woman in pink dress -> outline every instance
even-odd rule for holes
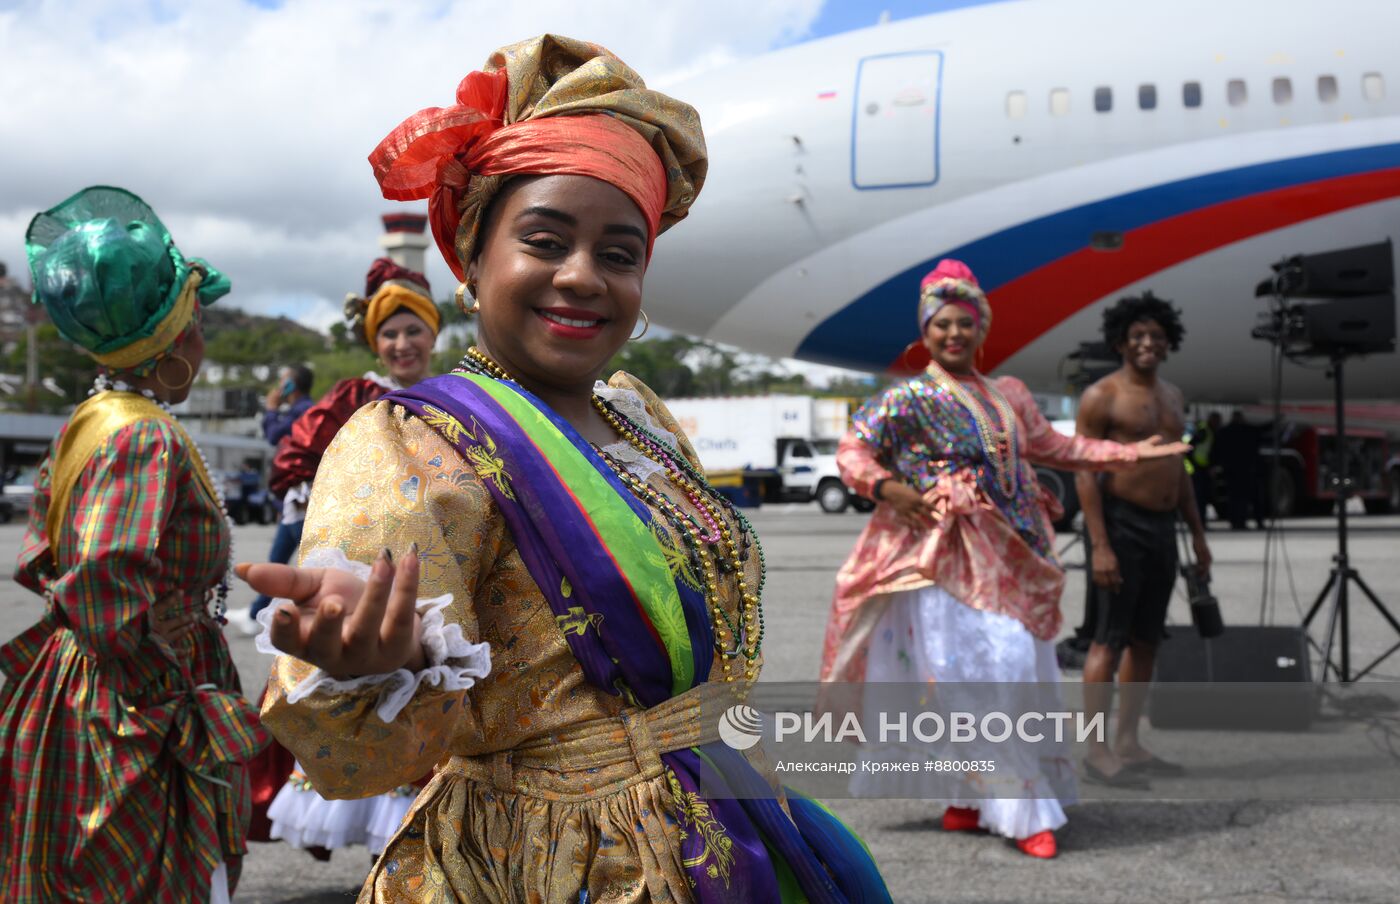
[[[1054,553],[1049,505],[1031,469],[1032,462],[1064,469],[1123,468],[1140,459],[1182,454],[1188,447],[1156,438],[1132,445],[1058,435],[1039,411],[1024,383],[1011,377],[986,380],[973,365],[993,321],[991,307],[968,266],[946,259],[922,280],[918,319],[930,363],[925,371],[889,389],[860,408],[838,449],[838,463],[845,483],[878,506],[839,575],[824,647],[822,681],[989,684],[1052,687],[1059,678],[1052,644],[1061,626],[1060,598],[1065,578]],[[1047,859],[1057,854],[1053,831],[1065,823],[1063,804],[1074,802],[1077,785],[1072,765],[1058,748],[999,746],[996,771],[934,776],[948,803],[942,825],[948,830],[985,830],[1015,839],[1020,851]],[[869,796],[921,796],[906,772],[857,777],[853,791]],[[867,757],[927,756],[927,751],[877,749]]]

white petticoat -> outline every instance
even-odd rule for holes
[[[209,904],[230,904],[231,900],[228,887],[227,863],[221,861],[215,871],[211,876]]]
[[[416,798],[416,787],[406,786],[390,793],[359,800],[327,800],[298,780],[294,779],[283,786],[269,807],[268,816],[271,822],[270,838],[283,841],[297,848],[317,846],[333,850],[354,845],[365,845],[372,854],[379,854],[399,827]]]
[[[892,594],[870,642],[866,682],[930,683],[1001,683],[1038,684],[1053,705],[1059,707],[1059,673],[1052,642],[1036,639],[1016,618],[971,608],[935,586]],[[995,744],[984,742],[957,745],[956,759],[995,760],[995,772],[968,775],[962,791],[949,799],[947,776],[924,772],[856,772],[850,784],[855,796],[927,798],[945,805],[978,808],[983,829],[1012,838],[1026,838],[1044,830],[1055,830],[1067,822],[1063,806],[1077,802],[1077,779],[1065,746],[1041,742],[1039,755],[1027,745],[1010,742]],[[861,759],[873,762],[925,762],[932,758],[951,758],[948,746],[879,745],[864,749]],[[977,795],[973,787],[993,789],[998,785],[1017,788],[1018,797],[988,797]]]

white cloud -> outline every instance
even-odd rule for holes
[[[6,99],[0,126],[0,257],[17,274],[23,271],[23,230],[31,215],[91,183],[117,184],[138,192],[160,213],[186,254],[205,257],[230,274],[236,289],[229,302],[262,313],[283,313],[322,329],[336,317],[344,292],[360,288],[366,265],[378,253],[379,215],[398,206],[381,198],[366,161],[370,149],[400,121],[423,107],[448,104],[458,81],[501,45],[549,30],[602,43],[657,85],[764,50],[804,33],[820,10],[821,0],[721,0],[651,3],[634,0],[541,0],[531,3],[292,0],[272,11],[234,0],[165,5],[147,0],[0,3],[0,95]],[[454,282],[446,266],[434,259],[428,270],[439,296],[447,297]]]

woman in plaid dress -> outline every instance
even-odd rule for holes
[[[229,291],[225,277],[198,261],[186,261],[150,207],[121,189],[99,187],[87,189],[34,219],[26,237],[35,293],[64,337],[88,351],[103,368],[94,391],[62,428],[42,466],[15,579],[47,600],[42,619],[0,649],[0,901],[10,902],[227,901],[241,862],[248,816],[245,762],[264,740],[254,709],[244,700],[220,625],[231,536],[221,496],[198,450],[165,406],[185,399],[204,355],[198,309]]]

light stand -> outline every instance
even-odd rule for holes
[[[1326,681],[1330,668],[1343,684],[1360,679],[1400,648],[1398,641],[1354,676],[1351,671],[1349,587],[1353,582],[1399,636],[1400,623],[1379,599],[1349,561],[1347,507],[1352,483],[1347,472],[1347,456],[1344,391],[1345,351],[1332,354],[1330,373],[1333,379],[1336,426],[1335,446],[1336,464],[1335,477],[1338,550],[1333,557],[1333,564],[1327,580],[1304,619],[1304,628],[1310,627],[1328,599],[1332,600],[1326,636],[1322,649],[1322,680]],[[1339,664],[1332,660],[1333,644],[1339,639]]]

